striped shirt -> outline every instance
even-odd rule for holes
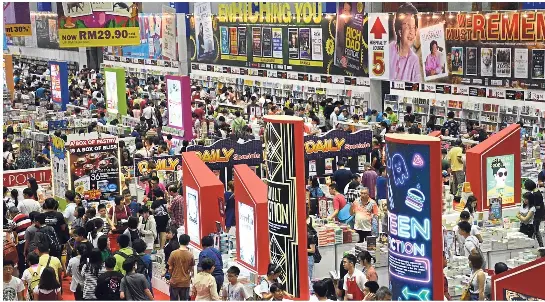
[[[27,214],[18,213],[13,219],[12,229],[17,233],[18,239],[18,243],[21,244],[25,243],[25,233],[27,229],[32,223]]]

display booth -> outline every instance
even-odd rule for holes
[[[49,61],[48,63],[50,72],[51,86],[51,98],[56,107],[62,111],[65,111],[70,98],[69,93],[68,63],[64,61]]]
[[[274,116],[268,115],[264,117],[265,127],[265,162],[267,171],[265,180],[268,187],[267,192],[269,211],[268,215],[271,262],[280,267],[282,271],[278,281],[283,284],[286,291],[298,300],[309,300],[307,237],[306,217],[304,149],[303,126],[303,119],[298,117],[280,115]]]
[[[520,204],[521,188],[521,163],[520,140],[520,126],[517,124],[512,124],[466,152],[466,180],[470,183],[473,194],[478,200],[477,207],[477,211],[488,211],[490,207],[490,201],[494,202],[501,199],[502,207],[512,207]]]
[[[354,173],[359,173],[364,172],[364,166],[365,162],[369,162],[370,158],[372,139],[372,129],[363,129],[352,133],[341,130],[332,130],[327,132],[322,135],[310,135],[304,137],[304,142],[306,173],[306,177],[319,175],[322,176],[332,175],[337,169],[337,161],[344,157],[348,158],[347,167]]]
[[[441,172],[441,162],[440,139],[428,136],[407,134],[386,134],[386,151],[388,178],[389,245],[389,278],[394,300],[443,300],[443,249],[437,247],[442,245],[443,239],[442,224],[442,206],[440,202],[434,202],[441,200],[441,180],[438,176]]]
[[[112,67],[110,68],[104,68],[105,91],[106,107],[107,112],[110,114],[123,116],[127,114],[127,101],[125,88],[126,86],[125,79],[125,69],[121,68]]]
[[[14,84],[13,63],[13,58],[11,54],[3,54],[3,59],[4,81],[4,85],[7,89],[9,92],[11,97],[15,96],[14,95]]]
[[[266,275],[270,258],[270,254],[269,241],[267,237],[261,235],[268,229],[268,212],[267,187],[261,179],[254,172],[251,168],[246,165],[236,165],[234,168],[234,180],[236,227],[236,239],[237,263],[251,271],[259,275]]]
[[[193,138],[191,108],[191,82],[189,76],[175,76],[167,75],[165,78],[167,89],[168,115],[168,126],[177,129],[184,131],[183,139],[189,141]]]
[[[226,185],[228,181],[233,180],[234,176],[233,167],[239,164],[247,164],[257,175],[261,175],[261,167],[263,152],[262,142],[259,140],[251,140],[243,143],[239,143],[232,139],[221,139],[208,146],[196,145],[188,146],[186,151],[195,151],[196,154],[221,181]]]
[[[195,152],[184,152],[182,155],[182,170],[184,175],[182,184],[186,202],[185,213],[185,232],[191,237],[191,245],[198,249],[202,249],[201,242],[202,237],[218,232],[218,223],[222,229],[224,225],[224,186],[214,174],[196,154]]]
[[[491,283],[491,300],[504,301],[532,301],[545,300],[545,290],[543,290],[543,277],[545,274],[545,258],[541,258],[507,271],[501,274],[492,276]]]

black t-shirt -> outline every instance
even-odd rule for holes
[[[339,168],[341,169],[336,170],[333,175],[333,180],[336,182],[337,186],[337,190],[342,194],[344,193],[344,190],[347,184],[352,180],[353,174],[350,170],[343,168]]]
[[[109,271],[102,273],[99,277],[97,281],[97,285],[95,289],[95,294],[98,300],[110,301],[115,300],[120,300],[120,287],[121,281],[124,277],[122,273],[115,271]]]
[[[62,213],[60,212],[54,211],[50,211],[48,212],[44,212],[46,225],[52,226],[61,244],[63,244],[67,242],[69,235],[68,230],[65,219]],[[64,225],[65,225],[65,229],[63,232],[62,227]]]
[[[372,150],[371,155],[371,164],[372,164],[374,159],[377,158],[377,160],[375,164],[374,163],[373,168],[377,171],[382,167],[381,150],[378,148],[376,148]]]
[[[545,216],[545,208],[543,196],[541,192],[537,191],[532,193],[534,201],[534,205],[536,208],[536,212],[534,218],[534,220],[538,219],[538,221],[542,220]]]
[[[316,247],[318,243],[317,240],[317,234],[313,227],[309,227],[307,225],[307,249],[309,249],[311,248],[311,244],[315,244]],[[315,254],[313,253],[307,252],[308,256],[312,256]]]

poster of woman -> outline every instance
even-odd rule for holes
[[[414,48],[414,44],[417,38],[418,24],[417,10],[410,2],[400,6],[397,11],[391,25],[393,36],[391,39],[389,47],[390,60],[389,64],[390,72],[390,80],[396,81],[422,82],[422,77],[420,69],[419,58],[416,53]]]
[[[424,80],[427,81],[448,76],[448,73],[444,51],[445,49],[444,28],[444,24],[440,23],[435,25],[420,29],[420,37],[422,57],[422,61],[424,73]]]
[[[451,56],[451,62],[452,74],[455,75],[462,75],[464,74],[463,61],[464,55],[463,57],[464,51],[463,47],[452,47]]]

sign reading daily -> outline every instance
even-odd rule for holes
[[[59,13],[59,43],[61,48],[83,47],[120,46],[140,44],[140,37],[138,13],[139,10],[137,2],[64,2],[62,5],[64,15]]]
[[[235,2],[226,4],[219,4],[219,14],[212,17],[206,4],[196,4],[195,15],[190,18],[190,44],[191,61],[195,63],[207,63],[220,65],[324,74],[356,76],[367,77],[367,18],[363,11],[363,3],[350,3],[342,22],[337,23],[338,19],[335,15],[326,16],[322,14],[322,3],[270,3],[262,2],[256,3]]]
[[[369,64],[371,68],[370,77],[376,79],[388,79],[392,81],[420,83],[429,82],[529,89],[545,89],[545,67],[544,63],[545,43],[545,11],[474,12],[462,13],[451,12],[447,13],[419,13],[411,3],[402,4],[395,14],[371,14],[369,20]]]
[[[342,157],[347,157],[368,154],[371,152],[372,130],[362,130],[352,133],[340,130],[332,130],[320,136],[313,135],[304,137],[305,159],[308,160],[317,160],[325,158]]]
[[[176,172],[182,169],[182,155],[175,155],[173,156],[161,156],[145,158],[139,158],[134,160],[135,164],[135,176],[139,177],[147,175],[152,171],[157,171]]]
[[[430,146],[426,145],[406,144],[387,141],[388,184],[389,240],[389,269],[390,281],[394,300],[416,300],[425,301],[432,300],[433,295],[432,276],[431,206],[430,173]]]
[[[196,145],[187,147],[187,151],[195,151],[198,157],[212,170],[218,170],[231,167],[238,164],[245,164],[249,166],[259,166],[262,161],[263,148],[260,140],[252,140],[241,144],[231,139],[222,139],[210,146],[204,146]]]

